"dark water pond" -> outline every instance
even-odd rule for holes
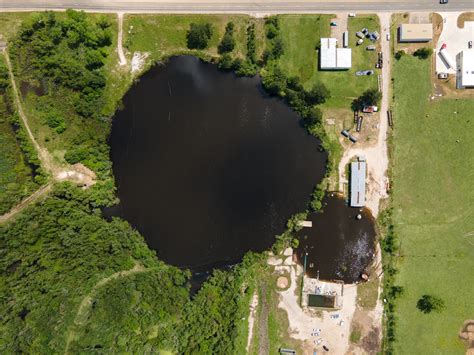
[[[259,78],[236,78],[233,74],[219,71],[215,65],[206,64],[191,56],[174,57],[164,66],[152,68],[124,97],[124,110],[116,114],[110,139],[113,168],[121,202],[115,214],[122,216],[141,232],[150,247],[156,250],[159,258],[173,265],[187,267],[196,270],[236,263],[248,250],[263,251],[273,244],[275,235],[283,232],[287,218],[305,209],[311,192],[324,175],[327,155],[319,151],[319,141],[305,132],[299,125],[299,117],[279,99],[268,97],[263,91]]]
[[[304,228],[298,232],[300,242],[297,252],[298,259],[303,263],[305,254],[307,251],[307,274],[311,277],[319,277],[326,280],[342,280],[346,282],[353,282],[359,279],[361,274],[373,259],[375,238],[376,233],[373,218],[367,209],[356,209],[348,207],[346,201],[336,195],[325,197],[323,213],[312,213],[308,218],[314,225],[310,228]],[[362,216],[361,220],[356,219],[358,214]]]

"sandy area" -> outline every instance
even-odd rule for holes
[[[123,21],[124,13],[118,13],[118,31],[117,48],[119,59],[119,65],[121,66],[126,65],[127,62],[124,53],[122,44],[123,40]]]
[[[375,217],[378,215],[380,200],[388,197],[387,192],[388,177],[386,175],[388,166],[387,135],[388,124],[387,115],[387,111],[389,107],[390,64],[390,42],[386,40],[386,35],[390,30],[390,20],[391,14],[385,13],[381,13],[379,16],[381,23],[381,42],[382,50],[385,62],[382,71],[382,93],[383,95],[379,114],[378,131],[376,142],[363,146],[358,143],[353,145],[346,149],[339,164],[339,190],[344,192],[344,184],[349,183],[345,173],[346,167],[353,158],[360,155],[365,156],[368,168],[368,178],[366,198],[366,205]]]
[[[299,305],[297,293],[297,277],[301,274],[302,270],[300,266],[294,266],[291,268],[290,277],[290,287],[285,291],[280,292],[280,298],[279,307],[287,312],[289,323],[289,333],[292,338],[302,341],[304,345],[304,354],[312,355],[314,351],[323,351],[323,345],[330,349],[330,353],[339,354],[345,354],[349,348],[349,343],[350,327],[354,313],[356,309],[356,298],[357,290],[356,285],[346,285],[344,288],[343,309],[339,311],[329,312],[323,311],[318,314],[314,311],[310,309],[302,309]]]
[[[251,302],[250,307],[250,311],[248,321],[248,336],[246,348],[246,351],[248,354],[250,347],[253,336],[254,325],[255,321],[257,308],[258,304],[258,296],[257,292],[254,292]]]

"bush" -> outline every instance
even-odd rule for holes
[[[236,59],[233,64],[233,68],[231,68],[235,70],[237,76],[246,76],[251,77],[256,75],[258,71],[258,69],[257,65],[249,60],[242,61],[241,59]]]
[[[419,49],[414,52],[414,56],[419,58],[420,59],[425,59],[429,58],[432,54],[433,53],[433,49],[428,47],[424,47]]]
[[[395,57],[398,61],[399,60],[406,54],[405,51],[401,50],[400,50],[396,52]]]
[[[190,28],[187,34],[187,45],[189,49],[203,49],[207,48],[209,40],[212,36],[213,32],[212,26],[208,23],[202,24],[191,23]]]
[[[65,131],[66,127],[66,124],[63,117],[58,114],[54,112],[50,112],[46,117],[46,122],[49,127],[53,129],[59,134]]]
[[[440,312],[445,308],[445,304],[443,300],[437,297],[431,295],[427,295],[425,294],[418,300],[417,304],[417,308],[422,312],[426,314],[430,313],[430,312],[434,311],[439,313]]]
[[[314,127],[322,122],[322,112],[318,107],[314,107],[309,110],[309,112],[305,115],[304,119],[303,117],[305,127],[308,128]]]
[[[286,77],[284,73],[277,65],[274,65],[269,67],[263,77],[262,83],[267,92],[273,95],[279,95],[285,91],[287,81]]]
[[[233,22],[229,22],[226,26],[225,33],[221,42],[218,47],[218,51],[220,54],[227,53],[233,51],[234,47],[235,47],[234,30],[234,26]]]
[[[229,70],[233,68],[234,61],[232,59],[231,55],[228,53],[224,53],[220,58],[218,64],[218,68],[222,70]]]

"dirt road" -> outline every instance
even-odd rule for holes
[[[127,64],[126,58],[123,51],[123,44],[122,46],[123,38],[123,21],[124,13],[120,12],[118,14],[118,30],[117,49],[119,57],[119,65],[123,66]]]
[[[387,112],[389,108],[390,82],[390,42],[386,40],[386,36],[390,31],[390,22],[391,14],[387,13],[380,13],[379,16],[381,24],[381,44],[384,61],[384,65],[382,71],[382,99],[379,117],[377,141],[373,144],[362,148],[354,145],[345,151],[339,165],[339,187],[340,191],[344,191],[344,184],[348,182],[345,172],[346,167],[352,158],[361,155],[366,157],[368,169],[368,179],[366,199],[366,205],[371,211],[375,218],[378,214],[380,200],[388,197],[387,192],[388,177],[386,176],[388,165],[387,134],[388,125]]]

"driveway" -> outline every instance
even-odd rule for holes
[[[437,44],[436,51],[436,72],[446,72],[452,74],[457,73],[455,68],[448,69],[446,65],[439,55],[439,51],[444,43],[446,44],[446,49],[453,60],[456,60],[457,55],[463,50],[468,49],[468,41],[474,40],[474,21],[465,22],[464,28],[457,28],[457,20],[461,12],[447,12],[445,13],[439,13],[443,19],[443,29]]]

